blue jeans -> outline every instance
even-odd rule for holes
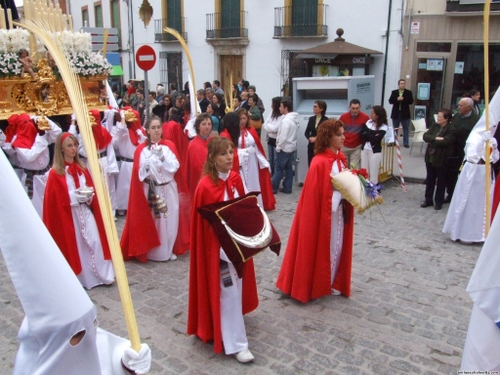
[[[288,194],[292,193],[293,179],[293,168],[294,152],[289,153],[282,151],[277,153],[276,161],[275,166],[275,171],[272,180],[273,192],[277,194],[279,187],[284,174],[283,191]]]
[[[277,156],[276,147],[271,145],[272,144],[268,144],[268,158],[271,168],[271,176],[273,176],[275,171],[275,165]]]
[[[410,119],[402,119],[399,117],[391,119],[393,120],[393,126],[396,133],[401,124],[403,128],[403,142],[404,146],[409,146],[409,125]]]

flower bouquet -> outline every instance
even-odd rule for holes
[[[0,29],[0,78],[21,77],[23,70],[23,65],[19,60],[19,51],[22,49],[29,49],[29,44],[28,40],[29,36],[29,32],[23,29]]]
[[[362,213],[375,204],[379,204],[383,203],[383,199],[380,194],[381,186],[374,184],[367,179],[368,175],[365,168],[357,170],[355,169],[347,169],[335,175],[332,175],[332,182],[336,190],[338,190],[347,201],[352,204],[358,213]]]

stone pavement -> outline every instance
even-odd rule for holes
[[[296,185],[292,195],[278,194],[278,210],[269,214],[284,242],[280,258],[268,251],[256,257],[256,270],[260,300],[259,308],[245,317],[250,347],[256,358],[253,364],[242,365],[230,357],[214,354],[212,345],[203,343],[195,337],[185,335],[187,312],[189,254],[174,262],[141,264],[136,262],[126,263],[141,338],[151,346],[153,355],[152,374],[256,374],[260,375],[273,374],[391,374],[455,374],[459,367],[472,304],[465,290],[481,247],[454,243],[441,233],[447,207],[440,211],[419,208],[424,192],[424,184],[409,184],[406,194],[394,180],[385,184],[384,204],[356,217],[351,297],[328,296],[303,305],[278,291],[275,285],[300,189]],[[0,256],[0,374],[10,373],[17,348],[16,336],[24,314]],[[116,285],[95,288],[88,293],[97,306],[100,326],[123,337],[127,337]]]

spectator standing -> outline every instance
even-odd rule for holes
[[[348,168],[359,168],[361,165],[361,149],[363,141],[361,138],[361,134],[364,125],[370,120],[369,116],[361,111],[361,102],[357,99],[352,99],[349,105],[349,111],[341,115],[339,119],[344,125],[344,132],[345,140],[344,145],[342,148],[342,153],[346,156]]]
[[[458,111],[453,117],[451,121],[451,125],[455,130],[455,139],[453,152],[453,156],[447,160],[446,171],[446,184],[447,196],[445,200],[445,204],[451,202],[461,165],[465,157],[465,153],[464,149],[469,135],[479,119],[473,108],[474,103],[472,98],[463,98],[459,100]]]
[[[219,119],[217,115],[219,108],[218,110],[218,105],[214,103],[209,103],[207,107],[207,111],[205,112],[210,115],[212,120],[213,126],[212,130],[215,131],[219,132],[220,128],[220,123]]]
[[[391,118],[393,122],[393,126],[397,136],[400,125],[403,127],[403,142],[405,148],[409,148],[409,124],[411,116],[410,113],[410,105],[413,104],[413,96],[411,91],[405,88],[407,82],[403,79],[398,80],[398,90],[393,90],[389,99],[389,103],[393,105],[391,114]]]
[[[482,115],[479,107],[481,95],[479,90],[475,89],[473,89],[468,92],[468,97],[469,97],[473,100],[474,104],[474,110],[478,116]]]
[[[209,101],[206,97],[206,93],[204,89],[201,89],[197,91],[197,98],[201,113],[205,113],[207,111],[207,107],[210,102]]]
[[[378,176],[380,168],[381,157],[382,148],[381,143],[384,138],[387,131],[388,131],[387,116],[385,109],[381,106],[374,106],[371,111],[370,120],[365,125],[361,134],[361,137],[364,142],[361,155],[361,168],[365,168],[368,172],[369,178],[374,184],[378,184]]]
[[[292,101],[289,99],[283,99],[280,104],[280,113],[284,116],[278,131],[276,142],[276,150],[277,154],[276,159],[275,172],[272,181],[274,195],[277,194],[278,190],[287,194],[291,194],[293,185],[293,161],[295,153],[297,149],[297,139],[298,117],[298,113],[293,111]],[[283,177],[284,177],[283,188],[279,189]]]
[[[243,109],[249,110],[250,108],[249,103],[248,105],[248,100],[249,94],[247,91],[243,91],[240,96],[241,96],[241,99],[240,108],[245,108]]]
[[[260,110],[257,105],[258,101],[260,100],[256,94],[252,94],[254,95],[250,95],[248,99],[248,103],[250,108],[248,111],[250,116],[250,125],[256,130],[258,135],[260,137],[262,125],[262,113]]]
[[[268,147],[268,159],[271,166],[271,176],[273,176],[275,171],[275,165],[277,157],[276,148],[276,139],[279,127],[284,116],[281,113],[279,108],[281,103],[282,97],[276,97],[272,99],[271,109],[272,107],[272,113],[268,117],[264,123],[263,126],[266,131]]]
[[[435,210],[440,210],[444,202],[446,185],[445,180],[445,172],[444,167],[446,158],[453,154],[453,147],[455,136],[454,134],[455,130],[450,124],[452,116],[450,110],[446,109],[441,109],[438,113],[437,120],[423,136],[424,141],[428,143],[428,145],[425,156],[426,170],[427,171],[426,180],[425,200],[421,205],[422,209],[434,205]]]
[[[161,105],[163,101],[163,97],[165,93],[165,88],[163,84],[159,83],[156,87],[156,101]]]
[[[308,140],[308,165],[310,166],[312,159],[314,156],[314,152],[316,137],[316,130],[320,124],[328,119],[325,115],[327,108],[327,104],[323,101],[319,100],[314,102],[313,111],[314,115],[309,118],[307,126],[305,132],[305,136]]]
[[[224,96],[224,92],[220,87],[220,81],[218,80],[214,80],[212,83],[212,87],[214,91],[214,93],[219,94],[223,96]]]
[[[214,90],[210,87],[207,87],[205,90],[207,100],[210,102],[212,102],[214,94]]]
[[[265,108],[262,99],[257,96],[257,100],[258,99],[256,103],[257,106],[260,110],[262,115],[265,111]],[[256,88],[254,85],[250,85],[248,88],[248,93],[249,97],[256,94]]]
[[[177,90],[177,86],[176,83],[170,83],[169,86],[169,94],[173,97],[174,101],[180,94]]]

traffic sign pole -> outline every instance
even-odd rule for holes
[[[137,50],[136,55],[136,62],[139,67],[144,70],[144,75],[145,81],[144,86],[145,112],[146,110],[145,116],[146,122],[149,117],[149,102],[148,75],[148,71],[152,69],[155,65],[156,61],[156,55],[155,50],[151,47],[147,45],[143,45]]]

